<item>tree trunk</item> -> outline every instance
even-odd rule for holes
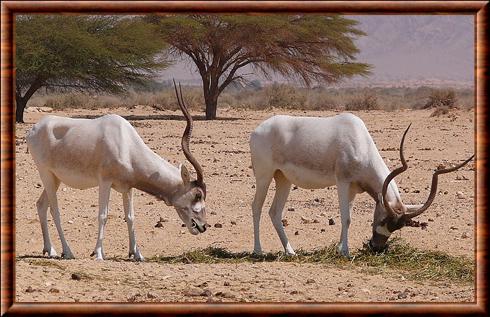
[[[17,96],[16,99],[16,122],[19,123],[24,123],[24,117],[23,119],[24,113],[24,112],[27,102],[27,100],[28,99]]]
[[[217,97],[211,97],[205,99],[206,107],[206,120],[215,120],[217,116]]]

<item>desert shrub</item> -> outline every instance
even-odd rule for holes
[[[268,99],[268,106],[271,107],[292,108],[296,108],[300,107],[305,104],[306,98],[306,94],[300,90],[290,85],[280,84],[275,83],[271,86],[266,88],[266,95]]]
[[[434,89],[429,96],[428,99],[423,108],[425,109],[432,108],[444,107],[451,108],[455,108],[457,105],[457,99],[455,91],[452,89]]]
[[[349,111],[364,110],[370,110],[379,109],[378,99],[376,95],[371,93],[364,93],[363,95],[359,96],[357,96],[346,102],[344,106],[345,110]]]

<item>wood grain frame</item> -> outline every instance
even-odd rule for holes
[[[292,314],[393,315],[418,314],[459,315],[466,314],[488,316],[488,286],[486,282],[488,261],[488,219],[486,182],[487,178],[487,165],[488,133],[486,128],[488,92],[488,59],[489,1],[308,1],[125,1],[2,1],[1,6],[1,285],[1,314],[10,316],[67,314],[74,315],[127,315],[132,314],[155,315],[173,315],[258,314],[265,315]],[[189,303],[152,304],[100,303],[49,303],[25,303],[15,302],[15,157],[14,64],[14,15],[25,13],[92,13],[133,14],[150,12],[191,12],[216,13],[220,12],[281,13],[301,12],[308,13],[377,14],[467,14],[475,16],[475,76],[476,98],[475,124],[476,174],[475,186],[476,208],[476,301],[472,303],[454,303],[442,304],[422,303],[408,304],[386,303],[317,303],[313,304],[291,303],[245,303],[235,304],[215,303],[211,304]]]

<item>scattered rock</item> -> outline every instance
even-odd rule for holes
[[[71,279],[79,281],[80,279],[81,281],[81,275],[78,273],[72,273],[71,275]]]
[[[295,231],[294,235],[299,235],[299,231]]]
[[[282,223],[283,227],[287,227],[289,225],[287,219],[282,219]]]
[[[183,223],[184,224],[181,224],[182,229],[183,228],[187,226]]]
[[[231,223],[231,225],[237,225],[236,221],[233,220],[229,223]]]
[[[453,230],[458,230],[458,228],[454,226],[451,226],[450,229]]]
[[[186,296],[196,297],[197,296],[202,296],[203,291],[200,289],[196,288],[192,288],[192,289],[187,290],[182,293]]]
[[[163,223],[159,221],[158,221],[156,225],[154,226],[157,228],[162,228],[163,227]]]
[[[74,223],[73,220],[69,220],[67,221],[69,224],[73,224]]]
[[[330,218],[329,217],[328,224],[331,225],[335,225],[335,223],[334,219]]]
[[[217,223],[213,226],[216,228],[221,228],[224,226],[220,223]]]
[[[212,215],[216,215],[217,214],[214,210],[209,213]]]
[[[286,210],[291,211],[295,211],[295,208],[294,207],[290,207]]]
[[[320,231],[321,232],[325,232],[326,231],[323,227]]]
[[[320,203],[320,199],[319,198],[315,198],[314,201],[316,203]]]
[[[36,183],[35,186],[36,188],[40,188],[43,186],[39,183]]]
[[[152,299],[153,299],[157,298],[156,294],[152,293],[153,292],[148,292],[147,294],[147,298]]]
[[[303,216],[301,216],[301,221],[303,224],[307,224],[312,222],[312,220]]]
[[[319,223],[319,220],[317,219],[313,219],[312,223]]]
[[[467,197],[462,193],[464,192],[459,191],[455,193],[457,194],[456,195],[458,199],[464,199]]]
[[[33,286],[29,286],[25,291],[27,293],[31,293],[35,291],[32,287]]]
[[[306,284],[311,284],[315,283],[315,280],[313,279],[307,279]]]
[[[215,293],[215,296],[225,298],[235,298],[235,295],[229,292],[224,291],[226,292],[218,291],[220,292]]]
[[[60,290],[56,288],[52,288],[47,292],[52,293],[60,293]]]
[[[225,281],[223,285],[226,286],[230,286],[230,283],[227,281]]]
[[[432,218],[428,218],[429,223],[430,222],[434,222],[434,219]]]

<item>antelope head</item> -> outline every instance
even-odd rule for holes
[[[195,169],[197,176],[197,180],[191,180],[189,172],[182,163],[179,168],[181,173],[182,183],[183,185],[174,196],[172,203],[178,214],[181,219],[186,225],[191,234],[195,235],[205,232],[208,226],[206,219],[205,201],[206,197],[206,186],[203,180],[203,172],[202,168],[196,159],[192,154],[189,149],[190,138],[192,133],[193,121],[187,107],[184,102],[181,86],[179,82],[179,92],[174,80],[174,86],[177,98],[178,104],[186,119],[187,123],[181,142],[182,149],[185,156]]]
[[[400,146],[400,158],[402,166],[392,171],[385,179],[382,188],[382,192],[378,194],[373,224],[373,235],[369,243],[370,248],[377,252],[385,249],[387,240],[393,232],[405,226],[409,220],[420,215],[430,207],[437,193],[438,177],[441,174],[449,173],[457,170],[465,165],[473,159],[474,155],[469,158],[465,161],[455,167],[437,169],[433,174],[431,188],[429,196],[427,200],[424,204],[416,205],[407,205],[402,203],[401,200],[391,201],[387,198],[387,193],[391,181],[398,175],[407,170],[408,167],[405,160],[403,152],[403,148],[405,137],[410,127],[410,124],[403,134]],[[395,186],[389,190],[394,190]]]

